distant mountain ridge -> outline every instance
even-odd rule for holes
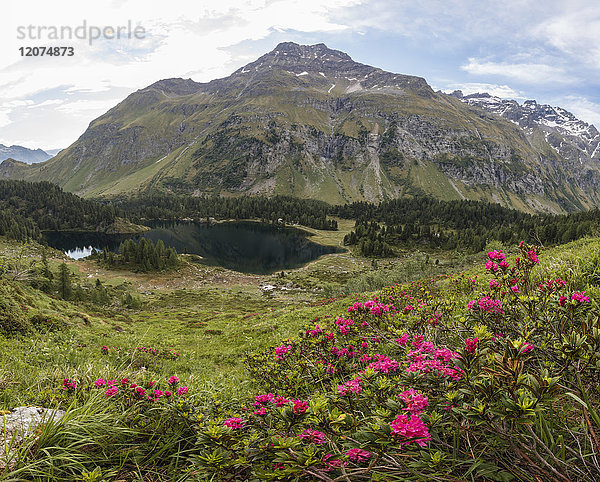
[[[322,44],[304,45],[286,42],[226,77],[201,84],[190,79],[164,79],[137,91],[94,121],[76,142],[47,162],[30,166],[8,160],[0,165],[0,176],[32,180],[50,180],[69,190],[88,197],[127,195],[147,191],[172,191],[194,195],[282,194],[317,199],[337,204],[354,201],[391,199],[426,194],[445,200],[458,199],[486,200],[527,211],[565,212],[589,208],[600,204],[600,161],[592,149],[597,145],[595,127],[581,125],[562,111],[555,111],[555,126],[550,125],[550,113],[544,116],[535,108],[493,102],[499,112],[493,112],[481,102],[435,92],[423,78],[388,72],[352,60],[347,54]]]
[[[29,164],[42,162],[47,160],[54,156],[39,148],[34,150],[17,145],[7,146],[0,144],[0,161],[3,161],[7,159],[12,159]]]
[[[600,133],[595,126],[579,119],[571,113],[562,108],[538,103],[534,100],[528,100],[520,104],[514,100],[507,100],[485,93],[476,93],[464,96],[461,91],[456,91],[451,94],[464,102],[501,116],[515,123],[530,133],[535,127],[544,131],[546,140],[560,155],[572,161],[600,162]]]

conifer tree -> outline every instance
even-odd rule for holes
[[[71,299],[73,291],[70,272],[68,266],[64,262],[59,266],[59,270],[57,278],[57,289],[60,297],[66,300]]]

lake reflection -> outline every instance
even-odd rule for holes
[[[261,274],[299,267],[325,254],[342,251],[338,248],[325,246],[312,242],[306,232],[298,229],[252,222],[229,222],[210,225],[188,222],[176,222],[172,223],[153,223],[150,230],[142,235],[156,242],[161,239],[167,247],[172,246],[180,253],[188,253],[202,256],[207,264],[218,265],[238,271]],[[128,236],[118,235],[113,236],[93,233],[48,233],[46,238],[49,245],[65,251],[71,257],[82,257],[93,248],[100,251],[105,247],[116,252],[119,245]],[[92,236],[99,236],[93,243]]]
[[[84,258],[91,255],[94,249],[91,245],[87,247],[78,248],[74,249],[65,251],[65,254],[69,257],[76,260],[79,259]]]

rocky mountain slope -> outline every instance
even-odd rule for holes
[[[32,150],[18,145],[6,146],[0,144],[0,161],[3,161],[7,159],[12,159],[29,164],[42,162],[49,159],[53,156],[41,149]]]
[[[327,48],[324,44],[308,46],[287,42],[223,79],[202,83],[181,79],[164,79],[136,92],[94,121],[77,141],[48,162],[32,166],[6,160],[0,167],[0,176],[51,181],[84,196],[109,196],[151,189],[169,190],[193,194],[288,194],[339,203],[360,200],[372,201],[426,193],[442,199],[483,199],[524,210],[560,212],[589,208],[600,201],[600,175],[596,153],[582,160],[556,149],[550,134],[536,125],[529,129],[512,119],[494,114],[449,95],[434,92],[423,78],[392,73],[353,61],[347,54]]]
[[[469,105],[475,106],[508,119],[523,128],[529,136],[538,129],[543,132],[545,139],[556,151],[559,155],[573,162],[577,162],[581,164],[600,163],[600,134],[596,127],[578,119],[571,113],[559,107],[555,107],[545,104],[539,104],[534,100],[527,100],[522,105],[514,100],[507,100],[484,93],[478,93],[464,96],[461,91],[456,91],[451,94]]]

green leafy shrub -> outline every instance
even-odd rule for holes
[[[41,331],[59,331],[64,329],[68,326],[64,319],[55,316],[40,314],[36,314],[31,316],[29,320],[29,324],[36,330]]]
[[[18,304],[22,297],[16,288],[4,280],[0,280],[0,331],[5,335],[11,335],[27,333],[31,328],[27,315],[28,306]]]

